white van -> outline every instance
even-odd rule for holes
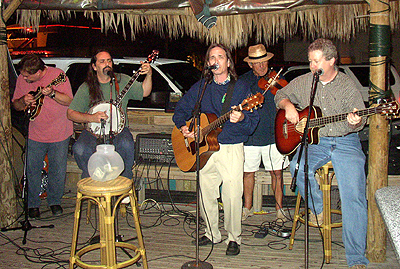
[[[128,109],[140,109],[163,110],[167,112],[172,112],[177,101],[193,84],[199,80],[202,73],[188,62],[179,60],[160,58],[153,62],[151,65],[153,69],[153,87],[151,95],[145,98],[141,101],[130,100],[128,104]],[[52,58],[42,58],[46,65],[61,68],[70,79],[72,90],[74,94],[82,83],[85,81],[90,62],[90,58],[67,57],[56,57]],[[130,58],[117,58],[113,59],[114,63],[114,69],[116,73],[124,73],[130,76],[140,67],[140,61],[147,60],[139,57],[134,57]],[[21,59],[12,60],[14,65],[18,63]],[[139,76],[138,80],[144,79]]]

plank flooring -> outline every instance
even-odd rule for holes
[[[42,220],[30,220],[31,226],[54,225],[54,228],[34,228],[27,231],[27,243],[23,246],[24,231],[20,230],[1,232],[0,246],[0,268],[68,268],[75,202],[75,194],[71,193],[64,196],[63,203],[64,213],[58,217],[53,217],[46,205],[46,201],[42,201]],[[208,257],[207,262],[217,269],[236,269],[305,268],[304,226],[300,227],[296,233],[296,240],[292,250],[288,249],[289,239],[276,236],[273,230],[278,230],[277,226],[270,226],[274,218],[274,212],[262,214],[258,214],[251,217],[243,223],[243,241],[241,247],[241,253],[237,256],[225,256],[226,244],[222,243],[216,245],[199,247],[199,259],[203,260]],[[195,208],[194,204],[161,204],[151,200],[146,200],[141,206],[140,214],[149,267],[153,269],[164,269],[180,268],[185,263],[196,259],[196,248],[192,243],[196,233],[194,217]],[[308,268],[348,268],[346,264],[343,244],[341,238],[341,227],[333,230],[332,259],[331,264],[323,264],[323,256],[321,236],[316,228],[310,228],[308,259]],[[92,209],[90,222],[88,225],[83,217],[80,223],[79,246],[89,242],[96,233],[96,210]],[[118,233],[124,241],[136,237],[129,207],[127,217],[119,216],[118,227]],[[390,242],[387,243],[386,259],[385,263],[371,263],[367,268],[374,269],[387,269],[400,268]],[[262,239],[255,238],[254,233],[261,227],[271,227],[268,235]],[[85,260],[96,264],[99,260],[98,252],[85,255]],[[118,249],[118,258],[120,262],[127,258],[127,254]],[[127,268],[142,268],[142,265],[135,264]],[[86,214],[86,203],[82,208],[82,217]],[[133,239],[128,242],[137,245],[137,240]],[[291,229],[291,223],[286,223],[287,228]],[[221,231],[223,232],[223,225],[221,220]],[[263,208],[267,213],[269,208]]]

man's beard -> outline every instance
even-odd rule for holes
[[[108,66],[103,69],[103,74],[109,76],[111,76],[113,73],[113,69],[110,67]]]

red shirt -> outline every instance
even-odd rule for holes
[[[67,112],[68,106],[61,105],[51,98],[45,95],[40,112],[34,120],[29,122],[29,139],[39,142],[50,143],[63,141],[73,134],[73,122],[67,119]],[[12,101],[20,98],[31,91],[37,91],[38,87],[47,87],[59,74],[63,72],[61,69],[53,67],[47,67],[47,71],[43,77],[38,81],[32,83],[28,83],[23,79],[22,74],[18,77],[15,90]],[[65,82],[61,82],[59,85],[55,86],[55,90],[61,93],[63,93],[73,98],[73,95],[68,77]]]

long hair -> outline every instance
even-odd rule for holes
[[[90,103],[90,107],[103,100],[104,100],[104,97],[101,90],[100,89],[100,84],[97,77],[97,72],[93,69],[93,65],[96,63],[97,59],[97,55],[101,52],[106,52],[110,54],[110,55],[112,54],[108,51],[104,49],[101,49],[97,50],[93,57],[91,59],[90,64],[88,70],[87,77],[85,82],[87,83],[89,90]]]
[[[218,43],[214,43],[212,44],[211,44],[206,53],[205,58],[203,72],[203,77],[205,77],[209,76],[210,72],[206,69],[207,67],[211,49],[218,47],[224,50],[228,59],[230,63],[230,65],[228,68],[228,72],[232,78],[234,78],[236,81],[238,78],[238,76],[235,70],[234,63],[230,50],[224,45]]]

